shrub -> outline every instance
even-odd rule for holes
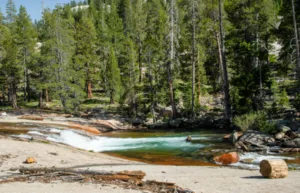
[[[292,104],[295,109],[299,112],[300,110],[300,94],[297,94],[297,95],[294,100]]]
[[[278,100],[278,104],[283,107],[289,108],[289,100],[286,90],[283,90],[279,95]]]
[[[254,112],[238,116],[233,119],[233,123],[237,126],[243,131],[251,130],[255,130],[268,133],[273,133],[276,129],[275,124],[268,121],[267,118],[268,118],[266,114],[264,112],[260,111],[256,112]]]

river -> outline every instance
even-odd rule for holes
[[[103,152],[107,154],[128,159],[154,164],[169,165],[179,165],[218,166],[212,161],[212,157],[226,151],[234,151],[234,147],[221,139],[225,132],[217,132],[213,130],[203,130],[196,132],[157,131],[137,132],[114,132],[106,133],[100,136],[86,135],[82,132],[77,130],[67,129],[63,127],[39,125],[40,124],[26,124],[22,123],[14,124],[0,124],[0,134],[14,137],[31,139],[32,138],[45,140],[68,145],[89,151],[98,152]],[[279,154],[269,153],[261,154],[248,152],[246,153],[240,153],[241,160],[250,159],[251,163],[239,163],[231,165],[230,167],[236,167],[248,169],[258,169],[260,161],[264,159],[285,159],[291,169],[300,169],[300,153]],[[185,140],[189,134],[195,142],[186,142]]]

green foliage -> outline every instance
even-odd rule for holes
[[[250,109],[255,111],[263,108],[263,97],[262,99],[260,84],[264,88],[268,83],[270,70],[269,66],[264,64],[268,63],[268,53],[264,47],[269,45],[270,27],[268,24],[272,19],[269,13],[271,7],[266,6],[270,0],[255,0],[251,1],[241,0],[229,0],[225,2],[225,11],[227,12],[228,20],[231,25],[229,34],[225,37],[227,37],[226,45],[228,49],[230,62],[230,69],[232,73],[231,84],[237,93],[238,97],[235,98],[235,111],[240,114],[247,113]]]
[[[117,60],[115,54],[114,48],[112,46],[110,49],[109,61],[108,59],[107,68],[108,86],[108,91],[110,98],[110,103],[113,104],[114,102],[119,100],[120,96],[120,92],[122,88],[121,85],[120,69],[119,69]]]
[[[280,94],[279,96],[278,103],[280,105],[287,108],[289,107],[289,100],[286,90],[283,90]]]
[[[187,117],[193,108],[196,112],[204,109],[200,103],[201,96],[212,95],[220,96],[223,88],[222,67],[219,60],[220,43],[219,12],[219,0],[174,0],[170,1],[154,0],[91,0],[77,3],[73,1],[51,10],[46,9],[41,20],[33,24],[23,5],[17,12],[13,0],[7,0],[5,19],[0,13],[0,94],[18,93],[19,97],[29,95],[43,103],[47,89],[51,99],[59,101],[66,111],[77,111],[86,97],[87,85],[93,85],[93,93],[100,90],[109,97],[111,103],[117,101],[129,116],[145,116],[150,114],[155,119],[158,105],[170,106],[170,93],[174,93],[175,103]],[[228,67],[232,107],[234,112],[239,115],[262,109],[270,105],[264,94],[271,90],[274,96],[274,115],[279,108],[289,107],[289,96],[285,90],[292,88],[292,81],[280,86],[270,83],[271,78],[290,72],[294,67],[294,47],[291,8],[290,1],[258,0],[225,0],[222,5],[224,31],[226,56]],[[284,46],[279,56],[270,54],[275,41]],[[193,68],[195,64],[195,106],[192,108]],[[295,2],[298,24],[300,21],[299,2]],[[88,4],[89,7],[76,10],[71,7]],[[284,17],[278,27],[277,12]],[[297,98],[292,105],[297,106]]]
[[[233,123],[237,126],[243,131],[252,130],[256,130],[267,133],[273,133],[276,129],[275,124],[273,123],[268,122],[268,118],[265,112],[259,111],[258,112],[254,112],[238,116],[237,116],[233,119]]]
[[[272,93],[273,91],[274,102],[275,104],[281,106],[279,107],[283,107],[288,108],[290,106],[289,103],[289,99],[287,93],[285,89],[282,91],[280,91],[280,90],[277,83],[275,82],[277,81],[272,81],[271,87]]]
[[[300,109],[300,94],[297,94],[295,98],[292,103],[293,106],[299,113]]]

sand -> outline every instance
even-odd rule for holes
[[[277,192],[294,193],[299,192],[300,188],[300,171],[290,171],[288,177],[284,179],[266,179],[261,177],[259,171],[253,171],[234,169],[226,167],[175,166],[167,166],[153,165],[131,161],[109,156],[102,153],[89,152],[58,144],[48,144],[36,142],[17,141],[12,139],[0,138],[0,157],[4,155],[10,158],[1,158],[3,163],[0,163],[0,177],[11,175],[16,172],[9,171],[10,168],[25,166],[22,162],[29,156],[36,158],[37,163],[30,165],[25,165],[31,167],[71,167],[83,169],[116,171],[129,170],[141,170],[147,173],[146,179],[153,180],[174,182],[178,185],[184,188],[188,188],[198,193],[273,193]],[[93,192],[128,193],[144,192],[135,190],[126,190],[119,187],[102,185],[73,183],[63,183],[57,182],[48,184],[34,183],[12,183],[0,185],[0,192],[32,193],[55,192],[89,193]]]

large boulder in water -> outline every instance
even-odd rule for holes
[[[214,157],[213,160],[217,163],[224,165],[228,165],[231,164],[236,163],[240,160],[239,155],[235,152],[229,152],[231,153],[222,154],[224,155]]]
[[[265,146],[271,143],[275,142],[275,139],[270,135],[257,131],[250,130],[246,132],[240,137],[239,141],[241,141],[245,144],[248,144],[253,145],[258,147],[263,146]]]
[[[282,144],[283,147],[294,148],[300,148],[300,138],[297,138],[292,140],[286,141]]]

